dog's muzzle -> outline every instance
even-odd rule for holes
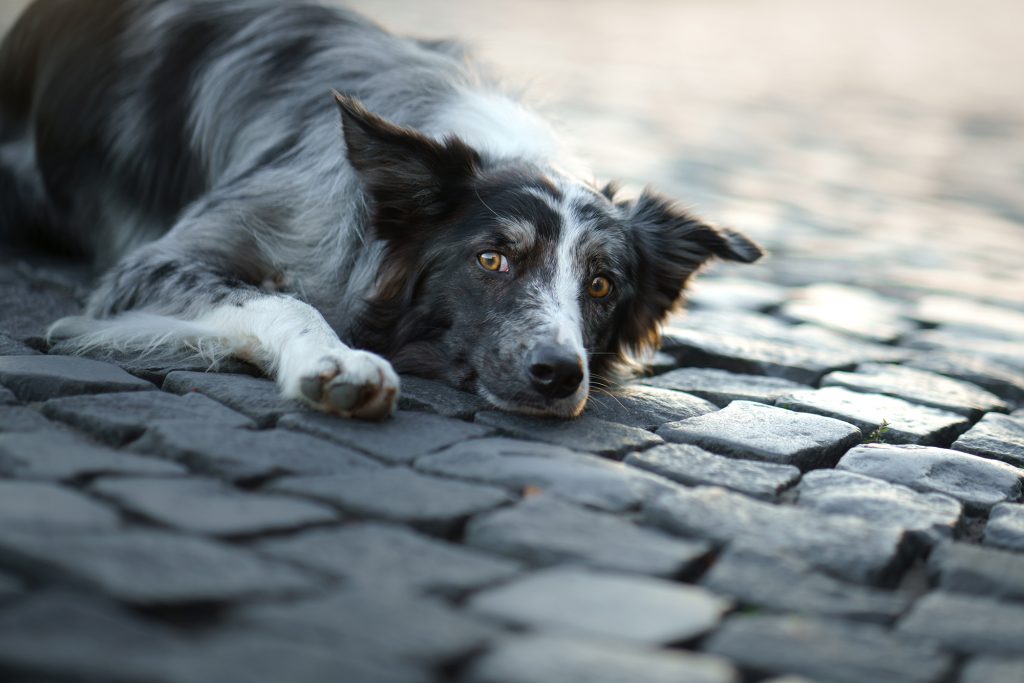
[[[533,347],[526,359],[526,370],[533,389],[547,399],[555,400],[565,398],[575,393],[584,379],[583,360],[576,352],[565,347],[548,343],[541,343]]]

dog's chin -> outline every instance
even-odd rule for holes
[[[535,402],[503,398],[479,383],[477,390],[479,395],[497,408],[509,412],[533,416],[566,419],[571,419],[579,416],[584,410],[588,396],[588,392],[584,386],[573,395],[560,400],[544,401],[539,399]]]

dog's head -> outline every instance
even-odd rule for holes
[[[378,283],[356,331],[356,342],[389,356],[398,371],[435,377],[481,395],[496,406],[519,412],[571,417],[583,411],[590,387],[608,383],[637,357],[658,344],[660,322],[677,307],[689,278],[711,257],[752,263],[762,255],[761,249],[742,234],[701,221],[660,196],[647,191],[635,200],[617,202],[613,185],[599,189],[550,169],[526,162],[490,162],[456,137],[439,142],[382,120],[349,98],[338,96],[349,160],[359,173],[369,199],[374,235],[385,243]]]

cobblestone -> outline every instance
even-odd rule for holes
[[[890,298],[880,296],[868,290],[841,285],[825,283],[810,286],[794,291],[791,298],[780,309],[782,316],[799,321],[814,323],[826,328],[879,342],[891,342],[915,329],[915,325],[903,318],[904,307]]]
[[[0,382],[15,393],[23,401],[40,401],[55,397],[79,394],[149,390],[157,389],[152,384],[131,375],[114,365],[84,358],[59,356],[28,355],[0,357]]]
[[[901,399],[875,394],[865,394],[838,387],[830,387],[823,389],[794,392],[777,400],[775,405],[792,410],[827,416],[856,425],[867,436],[885,426],[884,438],[887,443],[906,443],[928,445],[946,445],[969,426],[968,420],[960,415],[927,407],[915,405]]]
[[[362,522],[347,525],[339,529],[316,529],[281,538],[273,538],[257,543],[254,547],[262,553],[344,580],[347,585],[388,594],[398,592],[433,593],[456,598],[470,591],[511,578],[522,570],[517,562],[483,554],[464,547],[437,540],[412,531],[402,526],[377,522]]]
[[[1024,605],[992,600],[975,595],[966,595],[935,591],[923,596],[899,623],[898,630],[904,634],[937,642],[952,650],[963,653],[982,653],[1006,655],[1020,654],[1020,644],[1024,638]]]
[[[944,543],[935,548],[928,558],[928,568],[941,589],[959,593],[967,593],[1019,600],[1024,600],[1024,556],[1003,551],[964,543]]]
[[[717,412],[704,416],[663,425],[657,433],[668,441],[691,444],[725,455],[795,466],[805,470],[817,467],[832,466],[847,449],[861,441],[861,433],[856,427],[830,418],[804,414],[751,402],[738,401]]]
[[[8,406],[0,405],[0,434],[12,432],[26,432],[53,429],[56,425],[48,420],[39,412],[31,408],[20,406]]]
[[[771,404],[779,397],[807,387],[801,384],[781,378],[758,375],[742,374],[708,368],[682,368],[640,380],[643,384],[688,393],[705,399],[723,408],[734,400],[750,401]]]
[[[407,375],[401,377],[401,392],[399,400],[399,408],[407,410],[422,410],[453,418],[470,419],[479,411],[488,409],[489,404],[477,396],[458,390],[438,381]]]
[[[272,426],[282,415],[303,409],[299,403],[282,398],[278,389],[273,381],[239,374],[224,374],[204,372],[175,371],[168,374],[161,387],[166,391],[178,394],[197,392],[207,396],[254,420],[258,426],[265,427]]]
[[[1024,471],[1006,464],[955,451],[930,447],[869,444],[854,448],[839,461],[837,468],[907,486],[918,491],[943,493],[961,501],[968,512],[984,512],[999,503],[1019,500],[1024,482]]]
[[[703,399],[677,391],[646,386],[631,386],[609,394],[599,394],[591,397],[584,415],[648,430],[655,430],[664,423],[702,415],[716,410],[715,405]]]
[[[119,517],[115,512],[80,493],[68,488],[44,482],[17,482],[0,480],[0,498],[3,502],[0,512],[0,530],[36,534],[44,537],[65,533],[78,533],[110,530],[119,526]]]
[[[971,659],[963,668],[958,683],[992,683],[996,681],[1016,681],[1024,679],[1024,657],[1012,658],[1007,658],[987,656],[980,656]]]
[[[672,577],[692,573],[693,568],[707,557],[711,546],[706,543],[681,540],[642,528],[609,514],[588,511],[541,494],[528,497],[514,507],[501,509],[476,518],[466,528],[465,540],[471,546],[541,566],[570,563],[604,570]]]
[[[116,451],[102,446],[95,445],[74,436],[51,430],[0,434],[0,475],[32,479],[50,479],[69,480],[83,476],[110,473],[130,475],[171,475],[184,473],[183,468],[176,464]]]
[[[0,385],[0,406],[7,405],[13,405],[18,403],[18,399],[11,391]]]
[[[938,683],[951,670],[952,658],[929,644],[896,639],[888,632],[874,625],[847,623],[795,616],[752,615],[732,617],[704,645],[705,651],[725,657],[747,668],[766,673],[796,673],[817,680],[833,683],[862,683],[867,680],[882,683]]]
[[[518,438],[533,439],[565,447],[612,457],[621,457],[630,451],[662,443],[661,438],[643,429],[586,416],[571,421],[537,418],[492,411],[483,411],[476,416],[477,422],[494,428]]]
[[[508,623],[546,631],[616,639],[627,642],[653,645],[687,641],[705,633],[715,627],[730,603],[700,588],[650,578],[621,576],[568,567],[543,570],[508,584],[479,593],[471,599],[468,606],[472,612]]]
[[[991,414],[985,416],[967,432],[959,437],[952,445],[953,449],[1006,462],[1019,467],[1024,467],[1024,418],[1005,415]]]
[[[1024,401],[1024,372],[969,352],[946,352],[937,351],[917,354],[906,361],[906,365],[958,379],[979,386],[1004,399],[1017,402]]]
[[[782,491],[793,485],[800,477],[800,470],[790,465],[780,465],[720,456],[689,444],[666,444],[642,452],[629,454],[624,461],[628,464],[657,474],[685,485],[707,485],[718,486],[763,499],[774,499]]]
[[[0,356],[36,355],[40,353],[32,348],[4,333],[0,332]]]
[[[1006,548],[1017,551],[1024,551],[1024,504],[1001,503],[992,508],[984,532],[984,542],[989,545]]]

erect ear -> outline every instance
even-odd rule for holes
[[[412,224],[420,224],[441,219],[455,207],[480,163],[479,154],[456,137],[450,137],[439,143],[417,131],[393,124],[370,112],[354,98],[334,92],[341,115],[348,160],[359,174],[372,200],[375,224],[389,238],[391,232]]]

